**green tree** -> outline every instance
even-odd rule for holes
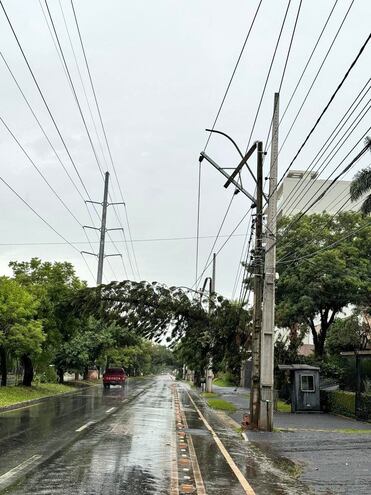
[[[293,218],[283,218],[280,222],[278,232],[279,239],[277,252],[279,277],[277,285],[277,302],[276,311],[277,323],[283,327],[291,327],[298,323],[305,323],[312,332],[317,357],[323,355],[328,330],[338,314],[349,304],[356,304],[369,298],[371,287],[371,265],[370,261],[371,245],[371,223],[359,213],[347,212],[334,217],[325,213],[304,216],[297,221]],[[319,325],[319,332],[316,328],[316,321]]]
[[[100,358],[104,358],[106,351],[115,344],[115,337],[117,332],[115,323],[108,325],[91,317],[75,321],[75,332],[58,347],[54,361],[58,369],[64,372],[69,371],[82,372],[86,380],[89,367],[100,366]]]
[[[33,258],[29,261],[18,262],[14,261],[9,263],[16,281],[34,295],[39,301],[37,312],[37,318],[41,320],[46,338],[42,348],[42,352],[38,358],[38,364],[42,367],[48,367],[54,360],[61,347],[66,344],[81,326],[81,315],[74,315],[71,309],[71,304],[78,291],[86,287],[86,283],[80,280],[76,275],[73,265],[67,262],[44,262],[37,258]],[[63,372],[62,368],[57,368],[60,380],[63,381]]]
[[[356,201],[360,198],[365,194],[370,193],[363,202],[361,206],[361,211],[366,215],[371,214],[371,168],[370,166],[366,168],[359,171],[354,178],[351,184],[350,189],[351,201]],[[366,139],[366,145],[371,151],[371,140],[368,136]]]
[[[361,350],[365,349],[371,337],[371,331],[369,323],[363,319],[357,311],[356,313],[346,318],[339,318],[334,321],[329,331],[326,347],[330,354],[337,356],[339,356],[342,351],[348,351]]]
[[[19,358],[24,368],[23,385],[30,386],[33,379],[33,374],[32,357],[40,353],[42,344],[45,338],[42,329],[42,324],[40,320],[36,319],[39,303],[36,298],[32,294],[13,279],[4,276],[0,278],[0,349],[1,371],[2,378],[1,383],[5,387],[7,380],[7,356],[10,354]]]

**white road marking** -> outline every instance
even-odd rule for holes
[[[90,421],[88,422],[79,428],[74,431],[79,432],[80,432],[87,428],[89,426],[95,422],[92,421]]]
[[[14,476],[25,468],[29,466],[38,460],[43,456],[40,455],[34,455],[28,459],[17,466],[8,471],[2,475],[0,477],[0,482],[3,482]]]
[[[115,407],[112,407],[105,412],[108,413],[116,409]]]

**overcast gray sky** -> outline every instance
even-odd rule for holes
[[[257,6],[258,0],[135,0],[75,0],[75,6],[110,145],[127,206],[141,279],[160,281],[170,285],[193,285],[195,277],[195,263],[198,156],[206,141],[205,128],[211,126]],[[74,99],[51,37],[38,0],[3,0],[6,10],[92,199],[102,200],[103,183]],[[241,147],[245,149],[287,3],[283,0],[264,0],[216,127],[231,134]],[[370,32],[371,4],[369,0],[355,0],[321,72],[279,157],[279,171],[284,171],[358,52]],[[58,244],[62,240],[40,220],[10,191],[0,182],[1,237],[0,242],[0,271],[9,275],[8,260],[26,260],[36,256],[46,260],[69,260],[75,265],[78,275],[94,284],[82,257],[68,245]],[[4,64],[0,58],[0,115],[81,223],[89,225],[90,219],[81,198],[74,189],[26,105]],[[80,249],[90,250],[81,228],[57,200],[0,122],[0,174],[59,232]],[[330,0],[303,0],[295,36],[281,93],[281,110],[285,107],[334,2]],[[369,45],[295,164],[294,169],[305,169],[370,76],[371,49]],[[81,189],[78,179],[46,111],[4,15],[0,9],[0,47],[3,54],[72,177]],[[200,266],[202,270],[216,233],[233,191],[224,189],[222,176],[204,161],[202,168],[200,233]],[[281,125],[280,136],[282,142],[351,2],[347,0],[338,1],[323,37]],[[299,2],[292,1],[252,140],[266,140],[273,106],[273,94],[278,88]],[[248,217],[218,256],[217,291],[231,297],[248,221]],[[59,1],[49,0],[49,5],[82,107],[103,167],[107,169],[96,138],[63,22]],[[61,1],[96,122],[99,127],[69,0]],[[225,166],[236,166],[240,158],[223,138],[212,137],[207,152]],[[322,176],[327,177],[371,125],[368,113]],[[222,233],[228,235],[251,204],[241,193],[234,199]],[[105,275],[108,280],[126,278],[120,259],[110,258],[113,274],[106,262]],[[130,278],[132,274],[120,232],[113,232],[112,237],[117,240]],[[369,162],[368,155],[352,169],[347,178]],[[118,227],[112,206],[108,218],[109,227]],[[246,175],[244,186],[253,193],[253,184]],[[90,256],[87,260],[95,275],[96,260]],[[171,237],[188,237],[192,239],[152,241]],[[121,200],[112,174],[116,202]],[[93,246],[97,249],[97,237],[89,231]],[[107,242],[107,253],[116,252],[111,244]],[[120,214],[125,224],[124,209],[119,207]],[[222,236],[216,247],[225,242]]]

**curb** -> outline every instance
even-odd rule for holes
[[[82,389],[88,388],[94,386],[94,384],[90,385],[86,384],[87,385],[81,385],[77,387],[77,389],[70,392],[63,392],[63,393],[46,396],[29,400],[20,402],[6,406],[0,407],[0,414],[6,412],[27,407],[27,406],[44,402],[52,398],[69,396],[78,392]]]

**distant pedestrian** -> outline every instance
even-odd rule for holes
[[[205,376],[201,376],[200,380],[201,390],[203,393],[206,389],[206,378]]]

